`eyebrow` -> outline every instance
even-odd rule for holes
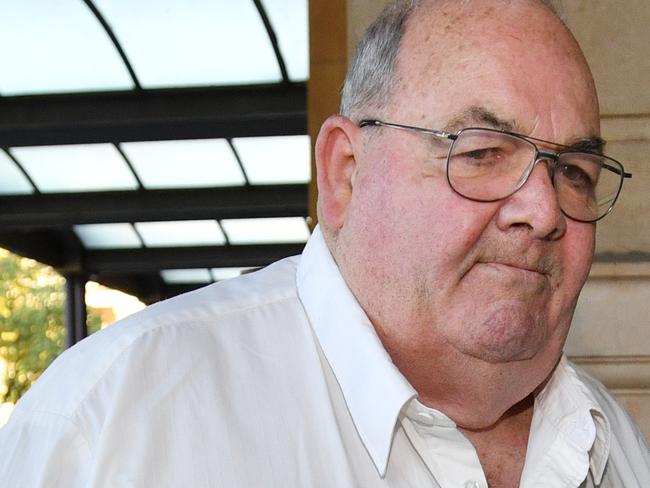
[[[598,136],[591,136],[593,137],[582,138],[575,141],[565,146],[563,146],[570,150],[580,152],[586,152],[598,154],[602,155],[606,142],[604,139]]]
[[[514,121],[501,118],[493,112],[483,107],[477,106],[472,106],[459,114],[449,121],[449,123],[445,126],[445,130],[449,132],[456,132],[467,127],[479,124],[485,124],[492,128],[512,132],[518,132],[519,128],[518,124]]]
[[[473,106],[465,110],[455,117],[444,127],[447,132],[454,133],[464,128],[476,125],[487,126],[490,128],[516,133],[526,137],[523,130],[516,121],[504,119],[492,111],[484,107],[478,106]],[[604,139],[599,136],[591,136],[577,139],[566,144],[547,141],[552,144],[561,147],[565,150],[579,152],[586,152],[598,154],[602,154],[606,143]]]

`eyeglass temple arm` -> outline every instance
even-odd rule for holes
[[[455,134],[444,131],[399,124],[383,122],[383,121],[372,119],[364,119],[358,123],[360,128],[369,126],[380,127],[385,127],[398,129],[415,131],[428,134],[447,139],[454,140],[459,136]]]
[[[633,174],[626,172],[620,168],[617,168],[613,166],[607,164],[603,164],[602,166],[607,169],[617,174],[622,175],[623,178],[631,178]]]

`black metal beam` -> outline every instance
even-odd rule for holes
[[[109,276],[114,275],[156,272],[162,269],[175,269],[196,268],[265,266],[282,258],[301,253],[305,244],[274,244],[272,245],[212,246],[177,248],[157,248],[91,251],[87,252],[83,260],[83,267],[88,273]]]
[[[25,195],[0,197],[0,229],[7,230],[42,228],[59,228],[75,224],[94,223],[139,222],[147,221],[238,218],[306,216],[308,212],[308,186],[304,184],[288,185],[251,186],[201,189],[133,191]]]
[[[9,231],[0,227],[0,246],[18,255],[30,258],[59,269],[63,269],[67,272],[80,272],[80,260],[82,251],[81,244],[72,231],[68,229],[57,231],[47,230]]]
[[[189,292],[202,287],[207,286],[206,284],[176,284],[172,285],[168,284],[164,286],[164,299],[169,298],[185,293]]]
[[[281,83],[283,84],[197,89],[179,89],[36,96],[0,97],[0,147],[86,143],[117,142],[203,138],[222,138],[271,135],[294,135],[307,133],[306,104],[306,83]]]
[[[91,275],[90,279],[110,288],[116,289],[137,297],[146,304],[151,304],[171,296],[167,290],[159,273],[154,273],[144,274],[100,275],[102,274]]]
[[[92,277],[93,280],[111,288],[116,289],[137,297],[143,302],[148,305],[162,300],[206,286],[206,284],[168,284],[163,282],[159,274],[151,275],[141,275],[127,275],[115,276],[97,275]]]

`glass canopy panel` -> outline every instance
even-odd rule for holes
[[[162,270],[161,275],[166,284],[205,284],[213,282],[209,269],[170,269],[168,270]]]
[[[261,244],[284,243],[297,243],[306,242],[310,235],[308,227],[304,218],[300,217],[285,217],[279,218],[239,219],[225,219],[220,222],[231,244]]]
[[[307,183],[311,176],[311,155],[310,138],[306,135],[298,135],[294,136],[252,137],[233,139],[233,144],[239,155],[250,184]]]
[[[246,267],[228,267],[226,268],[215,268],[211,269],[212,278],[216,281],[226,280],[232,278],[239,276],[244,272],[254,268]]]
[[[191,221],[149,222],[143,222],[135,224],[137,230],[147,247],[162,247],[223,245],[226,241],[223,233],[216,220],[196,220]]]
[[[138,184],[132,172],[113,144],[84,144],[79,145],[45,146],[11,148],[10,152],[22,166],[40,191],[44,193],[59,192],[75,192],[121,190],[132,190],[138,188]]]
[[[135,2],[96,0],[95,4],[112,27],[144,88],[160,88],[164,87],[261,83],[281,81],[281,74],[269,38],[253,1],[213,0],[166,0]]]
[[[234,154],[226,140],[219,139],[205,140],[164,141],[124,143],[120,145],[145,187],[149,189],[227,186],[243,185],[246,181]]]
[[[25,176],[11,159],[4,151],[0,150],[0,195],[12,195],[29,194],[33,193],[34,189]]]
[[[2,24],[0,31],[0,64],[2,71],[0,78],[0,94],[5,96],[43,93],[133,89],[133,81],[112,42],[92,13],[81,0],[24,0],[18,1],[0,0],[0,17]]]
[[[141,248],[142,244],[132,225],[128,223],[112,223],[108,224],[90,224],[76,225],[73,227],[75,232],[86,249],[107,249],[130,248]]]
[[[262,0],[262,4],[273,26],[288,73],[289,77],[293,81],[302,81],[307,79],[309,75],[308,17],[308,0]]]

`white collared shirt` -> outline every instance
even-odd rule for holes
[[[412,387],[390,360],[368,319],[345,284],[317,228],[302,256],[286,259],[257,272],[157,304],[85,340],[58,358],[18,405],[7,425],[0,432],[0,486],[57,488],[138,487],[395,487],[486,488],[485,478],[474,449],[448,417],[419,403]],[[521,487],[650,487],[650,455],[646,442],[629,418],[601,386],[563,359],[536,401]]]

